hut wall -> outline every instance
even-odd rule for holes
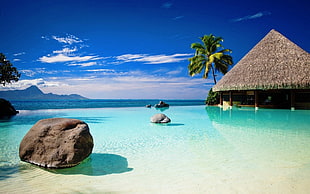
[[[297,109],[310,109],[310,89],[308,90],[296,90],[295,93],[295,105]]]
[[[302,90],[294,90],[285,89],[281,90],[258,90],[258,100],[259,98],[258,105],[259,107],[272,108],[285,108],[290,109],[288,108],[294,107],[297,109],[310,109],[310,89]],[[232,91],[232,97],[233,105],[240,106],[254,106],[255,102],[255,98],[254,91]],[[230,92],[223,92],[223,100],[226,104],[230,104]],[[294,94],[294,104],[291,105],[292,101],[291,90]]]

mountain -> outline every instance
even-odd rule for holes
[[[76,94],[64,95],[59,95],[51,93],[46,93],[48,94],[43,93],[37,86],[32,86],[28,88],[23,90],[2,91],[0,91],[0,98],[3,98],[7,100],[73,100],[88,99],[84,97]]]

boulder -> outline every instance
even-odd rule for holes
[[[154,105],[155,108],[165,108],[169,107],[169,104],[164,103],[166,102],[160,101],[159,103]]]
[[[168,117],[164,114],[159,113],[154,115],[153,115],[150,120],[151,120],[152,123],[167,123],[171,122],[170,118]]]
[[[10,102],[4,99],[0,98],[0,118],[10,118],[10,117],[15,115],[20,112],[15,110],[15,109],[11,104]]]
[[[58,118],[53,118],[49,119],[44,119],[37,122],[28,132],[21,141],[19,149],[19,156],[21,160],[47,168],[62,168],[71,167],[77,165],[90,155],[93,148],[93,139],[89,131],[88,125],[84,122],[76,119]]]

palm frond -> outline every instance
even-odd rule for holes
[[[232,53],[232,50],[228,49],[224,49],[217,52],[226,53],[228,53],[226,52]]]
[[[213,56],[212,57],[220,60],[223,55],[223,53],[218,52],[213,54],[209,57]]]
[[[204,46],[202,44],[198,43],[192,43],[191,46],[192,49],[204,49]]]
[[[190,60],[190,64],[188,66],[190,76],[194,76],[195,74],[199,74],[202,70],[204,67],[204,65],[206,61],[204,57],[200,55],[196,56],[195,56],[189,59]]]

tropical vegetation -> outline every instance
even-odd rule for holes
[[[189,59],[190,63],[188,66],[189,74],[191,76],[195,76],[193,75],[200,74],[203,70],[203,78],[207,79],[211,69],[213,79],[215,84],[217,83],[216,78],[216,72],[219,72],[223,74],[226,74],[229,68],[233,63],[232,57],[228,54],[232,52],[230,49],[225,49],[221,43],[224,39],[221,37],[217,37],[211,34],[209,35],[205,35],[199,39],[201,39],[202,43],[195,43],[191,44],[191,48],[195,50],[195,55]],[[209,92],[207,100],[206,99],[207,104],[214,104],[218,103],[218,94],[213,92],[212,89]]]
[[[222,37],[216,37],[211,34],[209,35],[205,35],[200,38],[203,44],[199,43],[195,43],[191,44],[191,48],[195,50],[195,56],[189,59],[190,63],[188,66],[190,76],[195,76],[193,75],[200,74],[204,69],[203,76],[204,79],[208,78],[210,70],[212,71],[212,76],[216,85],[216,77],[215,72],[218,71],[226,75],[229,66],[233,64],[232,57],[228,53],[233,52],[229,49],[225,49],[220,42],[224,42]]]
[[[205,102],[206,104],[210,105],[214,105],[219,104],[219,96],[220,98],[219,92],[213,92],[212,87],[209,91],[207,98]]]
[[[13,65],[10,61],[6,59],[6,56],[2,53],[0,53],[0,85],[1,83],[4,87],[6,83],[11,83],[12,81],[17,82],[19,79],[21,75],[16,68],[17,67],[13,67]]]

